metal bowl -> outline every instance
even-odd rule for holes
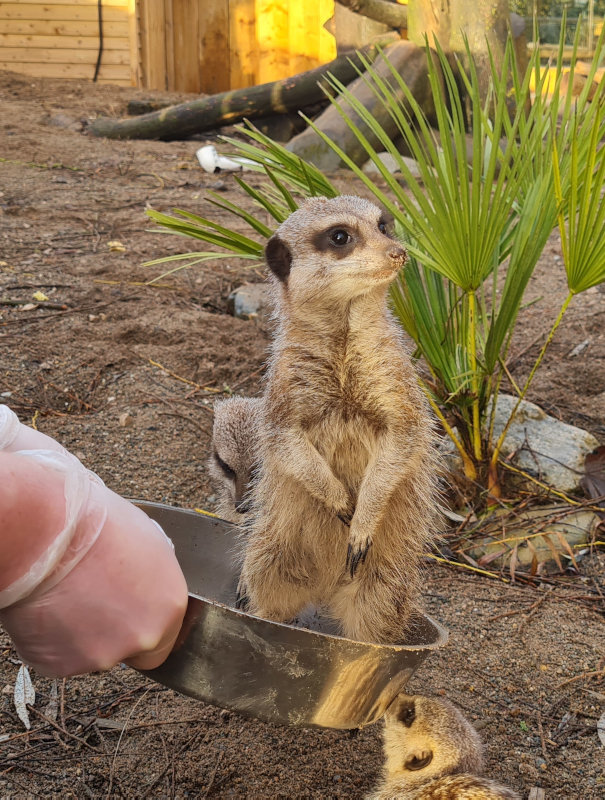
[[[144,674],[173,689],[211,704],[274,723],[347,729],[360,727],[377,721],[430,651],[444,645],[448,637],[447,630],[425,615],[419,618],[406,642],[390,645],[353,641],[333,633],[328,622],[316,616],[308,621],[313,629],[268,621],[234,609],[239,568],[237,564],[237,529],[231,524],[213,516],[154,503],[136,502],[138,506],[159,523],[173,542],[190,591],[188,608],[182,630],[171,654],[160,667]]]

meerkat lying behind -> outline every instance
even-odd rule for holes
[[[244,523],[249,506],[248,492],[256,458],[259,417],[261,398],[232,397],[226,400],[215,402],[212,442],[212,454],[208,463],[210,473],[217,487],[219,501],[217,512],[222,518],[235,523]]]
[[[432,422],[399,328],[387,307],[387,289],[407,259],[404,249],[387,235],[387,222],[378,207],[359,197],[342,196],[332,199],[310,198],[281,225],[265,247],[278,323],[270,357],[260,425],[258,478],[240,585],[239,605],[256,615],[278,621],[288,621],[309,604],[326,608],[348,637],[369,641],[400,641],[415,610],[420,587],[420,559],[433,535],[436,518],[436,466]]]
[[[482,743],[476,731],[457,708],[447,700],[421,696],[408,696],[401,694],[393,702],[385,714],[384,735],[385,766],[382,780],[376,791],[367,796],[366,800],[521,800],[517,793],[488,779],[476,775],[482,771],[483,763]]]

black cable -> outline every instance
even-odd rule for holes
[[[99,47],[93,80],[95,83],[97,80],[100,68],[103,51],[103,25],[102,4],[102,0],[98,0],[98,18],[99,40]]]

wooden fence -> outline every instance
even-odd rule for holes
[[[210,93],[249,86],[285,77],[331,60],[335,55],[334,38],[322,27],[333,13],[334,0],[150,0],[82,0],[15,0],[0,3],[0,68],[35,76],[93,79],[99,53],[101,28],[103,44],[98,81],[134,85],[147,88]],[[98,21],[100,4],[102,22]]]
[[[335,56],[334,38],[322,27],[333,13],[333,0],[203,0],[143,0],[137,4],[140,48],[141,85],[151,88],[176,89],[182,91],[213,93],[250,86],[282,78],[327,62]]]
[[[98,0],[13,0],[13,2],[0,2],[0,68],[35,76],[88,79],[93,80],[100,49]],[[135,23],[135,0],[102,0],[103,50],[97,77],[99,81],[129,85],[136,84],[138,59]]]

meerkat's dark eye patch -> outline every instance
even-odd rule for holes
[[[213,455],[216,462],[219,467],[223,472],[228,479],[232,480],[236,480],[236,472],[220,457],[216,451],[215,451]]]
[[[422,752],[419,756],[415,755],[404,763],[404,768],[410,771],[417,771],[422,769],[429,765],[433,758],[433,754],[431,750],[426,752]]]
[[[316,234],[312,241],[316,250],[320,252],[332,252],[335,257],[340,259],[346,257],[358,245],[363,243],[358,231],[351,231],[348,226],[342,225],[337,225],[331,227]]]
[[[291,270],[292,260],[292,255],[287,244],[276,235],[274,235],[268,241],[265,250],[265,256],[266,262],[269,268],[282,282],[286,282],[288,276]]]
[[[385,211],[384,210],[379,219],[378,224],[378,228],[381,233],[391,238],[392,234],[393,224],[393,216]]]
[[[397,718],[404,726],[409,728],[415,720],[415,705],[414,700],[403,700],[400,705],[397,712]]]

